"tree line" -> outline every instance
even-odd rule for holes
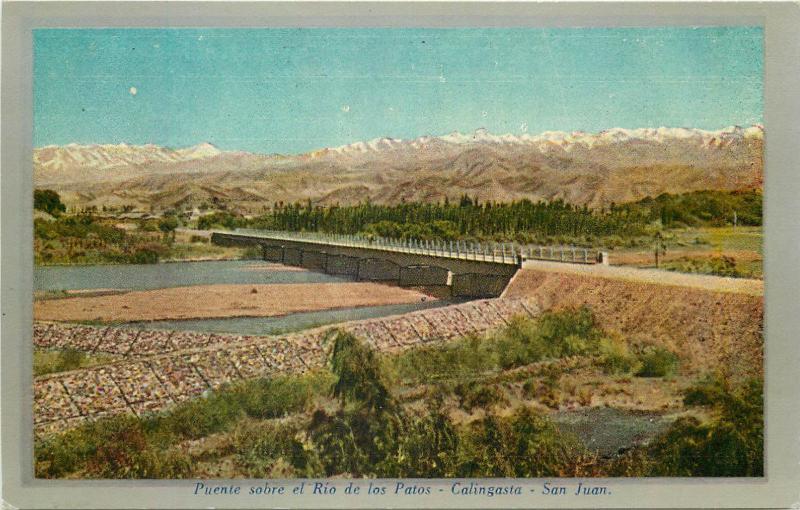
[[[654,228],[664,228],[737,225],[762,225],[762,195],[760,191],[748,190],[731,192],[705,191],[677,194],[665,194],[619,205],[611,203],[609,207],[593,209],[559,200],[534,202],[526,199],[508,202],[479,201],[465,195],[457,202],[446,201],[435,203],[407,202],[391,205],[366,202],[344,206],[317,206],[310,201],[290,203],[276,202],[268,213],[254,218],[246,218],[221,211],[201,218],[198,228],[210,228],[217,225],[229,228],[243,227],[342,234],[371,234],[391,238],[450,239],[467,238],[528,241],[545,237],[575,238],[619,236],[629,238],[648,234]]]

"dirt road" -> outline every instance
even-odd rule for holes
[[[762,296],[764,291],[764,282],[760,280],[740,278],[721,277],[709,275],[689,274],[658,270],[619,266],[569,264],[563,263],[531,260],[524,262],[521,273],[528,271],[537,271],[578,275],[644,283],[685,287],[708,290],[718,292],[731,292],[758,296]],[[518,279],[519,273],[506,289],[504,295],[512,296],[517,294],[513,283]]]

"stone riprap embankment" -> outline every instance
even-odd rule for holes
[[[486,331],[506,325],[513,316],[535,317],[542,310],[536,299],[491,299],[465,303],[390,317],[327,326],[279,337],[259,337],[196,332],[148,331],[111,327],[97,327],[39,323],[34,325],[34,343],[37,348],[54,349],[73,348],[88,352],[113,354],[125,357],[123,361],[96,367],[38,377],[34,382],[34,423],[37,436],[44,436],[74,427],[85,421],[116,414],[143,415],[202,394],[229,382],[283,373],[300,373],[325,364],[327,354],[323,339],[331,328],[341,328],[364,339],[377,350],[392,352],[418,345]]]

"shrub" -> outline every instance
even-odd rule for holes
[[[479,384],[472,382],[464,382],[455,386],[454,391],[455,395],[459,397],[460,404],[464,409],[469,410],[479,407],[485,408],[494,405],[502,405],[508,402],[504,393],[496,385],[483,384]]]
[[[252,478],[301,477],[315,477],[321,475],[319,466],[314,454],[298,437],[298,430],[296,425],[285,423],[277,423],[271,422],[257,423],[243,422],[232,433],[232,442],[237,451],[236,457],[239,464],[244,467],[247,475]]]
[[[763,382],[753,379],[736,388],[724,379],[718,378],[703,383],[689,390],[686,397],[687,405],[702,405],[710,408],[715,416],[710,422],[702,423],[691,417],[679,419],[653,447],[653,454],[656,458],[655,474],[659,476],[763,476]]]
[[[318,455],[322,467],[327,476],[342,474],[354,477],[388,476],[399,455],[399,443],[404,435],[404,415],[398,408],[386,409],[378,409],[362,406],[341,409],[332,414],[320,409],[314,412],[308,429],[311,442]]]
[[[234,389],[235,393],[247,415],[254,418],[278,418],[286,415],[304,410],[315,394],[321,394],[333,383],[329,373],[313,373],[301,377],[293,376],[280,376],[272,378],[251,381]]]
[[[441,345],[415,348],[396,356],[384,357],[384,364],[388,372],[397,378],[418,382],[444,380],[453,380],[459,382],[474,380],[476,374],[518,367],[550,358],[597,353],[603,333],[597,326],[592,312],[585,307],[580,309],[546,313],[536,320],[522,317],[513,317],[508,326],[486,337],[471,336]]]
[[[131,263],[138,264],[152,264],[157,263],[162,256],[166,254],[166,249],[161,245],[157,243],[147,243],[136,247],[129,257]]]
[[[57,217],[67,210],[65,206],[61,201],[59,194],[53,190],[45,189],[36,189],[34,192],[34,209],[41,210],[53,216]]]
[[[211,394],[210,397],[193,400],[175,408],[171,413],[154,417],[149,420],[148,429],[155,431],[159,429],[184,438],[197,439],[224,430],[233,422],[241,418],[244,414],[236,395],[223,390],[222,392]]]
[[[147,473],[156,477],[170,477],[169,473],[184,473],[181,454],[167,450],[170,445],[186,439],[196,439],[227,430],[248,415],[260,418],[280,417],[303,409],[313,397],[331,388],[332,375],[326,372],[314,372],[301,376],[289,376],[272,379],[245,381],[235,385],[224,386],[209,396],[182,403],[163,413],[154,414],[142,419],[123,415],[119,415],[91,422],[66,432],[36,443],[36,476],[57,478],[81,469],[93,462],[93,475],[118,478],[136,476],[130,473]],[[124,439],[133,445],[131,450],[107,445]],[[109,464],[107,459],[118,459]],[[104,461],[108,467],[103,468]]]
[[[148,445],[147,439],[141,427],[141,423],[135,422],[109,434],[107,440],[100,444],[86,462],[88,477],[107,478],[178,478],[189,472],[191,463],[187,456],[174,451],[160,451]]]
[[[474,336],[464,338],[441,345],[416,347],[397,355],[385,356],[383,359],[384,371],[395,379],[409,380],[411,382],[445,382],[453,380],[457,381],[472,377],[476,374],[496,369],[498,365],[498,351],[500,347],[489,340]]]
[[[588,307],[584,306],[574,310],[566,310],[556,313],[550,313],[542,315],[538,322],[538,340],[546,347],[548,357],[562,357],[583,354],[596,351],[602,332],[597,327],[593,313]]]
[[[158,221],[158,228],[162,233],[167,234],[173,233],[178,228],[179,224],[178,219],[174,216],[166,216]]]
[[[550,420],[530,408],[523,407],[518,409],[509,418],[501,418],[490,415],[467,426],[460,438],[458,445],[458,464],[455,470],[458,477],[518,477],[523,478],[559,476],[565,475],[574,469],[573,464],[585,451],[576,437],[560,432]]]
[[[390,395],[384,380],[379,361],[374,351],[353,335],[340,330],[333,330],[326,335],[325,342],[333,342],[333,347],[330,363],[332,372],[336,377],[336,381],[333,386],[333,396],[338,397],[344,405],[348,402],[358,405],[363,405],[370,409],[385,409],[390,403]]]
[[[401,477],[443,477],[452,476],[459,442],[459,432],[439,406],[430,410],[427,416],[410,418],[401,436],[396,455],[384,461],[386,476]]]
[[[682,257],[677,260],[668,262],[664,264],[664,268],[668,270],[681,272],[707,274],[730,277],[742,277],[743,273],[737,266],[736,260],[732,257],[728,256],[718,256],[720,257],[700,258],[694,258]]]
[[[160,450],[151,444],[144,422],[132,416],[121,415],[88,423],[59,435],[35,443],[35,473],[37,477],[58,478],[81,469],[85,470],[85,476],[89,478],[177,478],[187,475],[191,465],[187,457],[179,452],[167,450]]]
[[[638,363],[637,359],[629,350],[624,340],[617,336],[604,338],[600,341],[598,350],[600,355],[599,364],[605,374],[626,374],[631,372],[637,367]]]
[[[662,347],[646,347],[639,356],[640,368],[635,375],[642,377],[663,377],[672,375],[677,368],[678,364],[678,359],[676,355],[670,351]]]

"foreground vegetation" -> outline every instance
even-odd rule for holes
[[[662,435],[615,456],[601,457],[573,435],[562,430],[547,416],[547,406],[558,406],[558,393],[568,381],[561,362],[581,358],[603,372],[619,377],[666,378],[679,369],[679,357],[655,345],[633,345],[600,329],[587,308],[548,314],[536,321],[517,319],[507,328],[485,337],[473,337],[393,355],[380,355],[349,334],[332,330],[327,339],[331,347],[329,368],[305,374],[247,381],[224,387],[206,397],[174,406],[171,410],[142,419],[120,416],[100,420],[35,443],[36,477],[143,478],[173,478],[203,476],[284,477],[360,476],[379,477],[698,476],[759,476],[763,474],[763,414],[761,382],[755,380],[733,383],[731,378],[718,373],[701,379],[684,393],[684,405],[699,412],[678,419]],[[495,381],[523,380],[533,403],[511,403]],[[534,377],[530,367],[537,367],[542,377]],[[234,466],[220,472],[221,465]]]

